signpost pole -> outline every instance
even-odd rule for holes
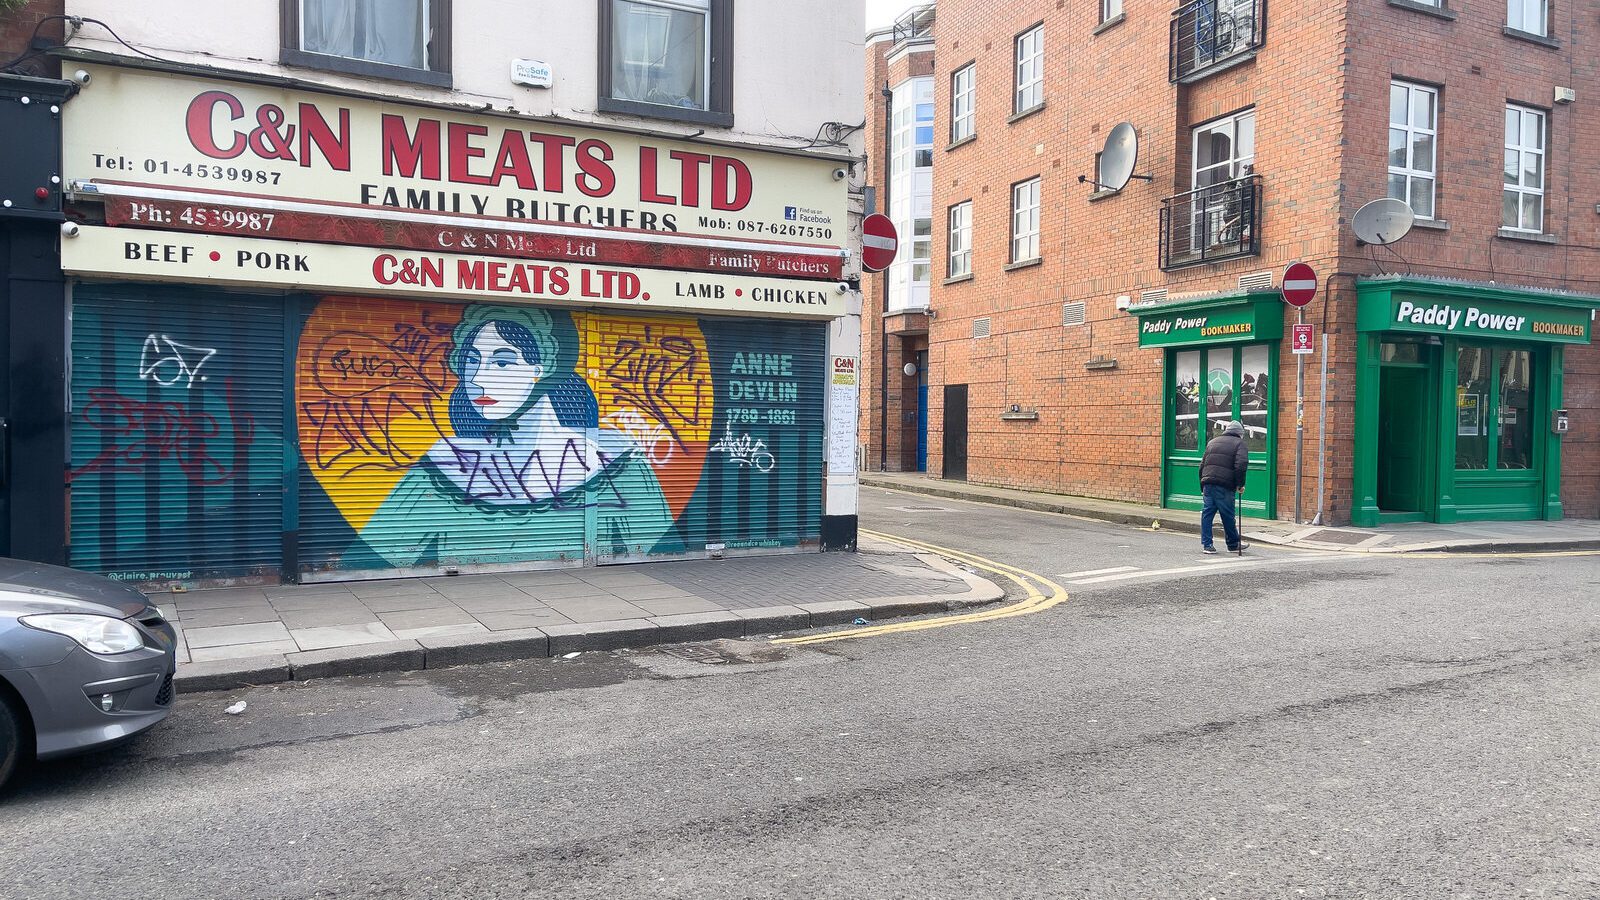
[[[1302,523],[1302,487],[1304,452],[1304,398],[1305,375],[1304,354],[1297,354],[1296,423],[1296,449],[1294,491],[1294,519],[1297,525]],[[1297,324],[1304,324],[1304,308],[1300,306],[1297,310]]]

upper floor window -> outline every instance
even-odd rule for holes
[[[1022,113],[1043,104],[1043,25],[1039,25],[1019,35],[1015,41],[1015,72],[1014,113]]]
[[[1548,9],[1547,0],[1508,0],[1508,27],[1523,32],[1540,36],[1547,36],[1548,24]]]
[[[1022,262],[1040,258],[1040,178],[1035,178],[1013,185],[1012,195],[1011,262]]]
[[[889,178],[887,213],[901,236],[900,249],[887,271],[889,286],[888,309],[926,308],[929,297],[932,233],[932,161],[935,125],[934,85],[932,76],[908,79],[895,87],[891,95]]]
[[[1100,19],[1101,23],[1105,23],[1117,18],[1123,14],[1123,0],[1100,0]]]
[[[951,83],[951,142],[955,143],[973,136],[975,132],[975,64],[969,64],[954,72]]]
[[[949,223],[947,277],[954,278],[971,275],[972,242],[971,238],[972,218],[972,205],[971,200],[949,207]]]
[[[1248,110],[1195,127],[1193,131],[1192,185],[1196,190],[1240,179],[1252,173],[1254,164],[1255,110]]]
[[[282,0],[283,63],[369,76],[449,86],[449,38],[450,0]]]
[[[731,2],[727,0],[600,0],[600,110],[731,127]]]
[[[1508,104],[1505,116],[1505,138],[1503,204],[1503,224],[1505,228],[1536,233],[1542,231],[1545,175],[1546,117],[1542,111]]]
[[[1406,201],[1418,218],[1431,219],[1435,217],[1438,93],[1434,88],[1394,80],[1391,84],[1391,102],[1389,139],[1388,196]]]

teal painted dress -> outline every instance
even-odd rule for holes
[[[563,426],[547,399],[540,399],[510,434],[500,440],[449,438],[440,441],[404,476],[359,533],[359,544],[346,554],[346,566],[403,568],[506,563],[583,558],[587,519],[594,518],[596,553],[647,552],[673,525],[672,515],[651,466],[626,434],[609,429]]]

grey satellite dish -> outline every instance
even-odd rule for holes
[[[1150,181],[1153,175],[1134,175],[1138,153],[1138,138],[1136,130],[1130,122],[1121,122],[1109,132],[1100,157],[1100,170],[1097,175],[1104,178],[1104,182],[1093,180],[1081,174],[1078,179],[1080,183],[1092,183],[1098,190],[1119,191],[1133,178]]]
[[[1358,209],[1352,220],[1352,227],[1359,244],[1385,245],[1397,242],[1408,234],[1415,221],[1414,213],[1406,202],[1392,198],[1383,198],[1368,202]]]

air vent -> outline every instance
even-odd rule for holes
[[[1086,304],[1083,300],[1063,303],[1063,326],[1076,326],[1083,325],[1086,321]]]
[[[1140,303],[1159,303],[1165,301],[1168,293],[1166,288],[1141,291],[1140,296]]]
[[[1239,288],[1244,291],[1257,291],[1268,290],[1273,287],[1273,274],[1269,271],[1263,271],[1240,276],[1239,281]]]
[[[972,327],[972,338],[988,338],[991,334],[991,321],[990,317],[981,317],[973,320]]]

